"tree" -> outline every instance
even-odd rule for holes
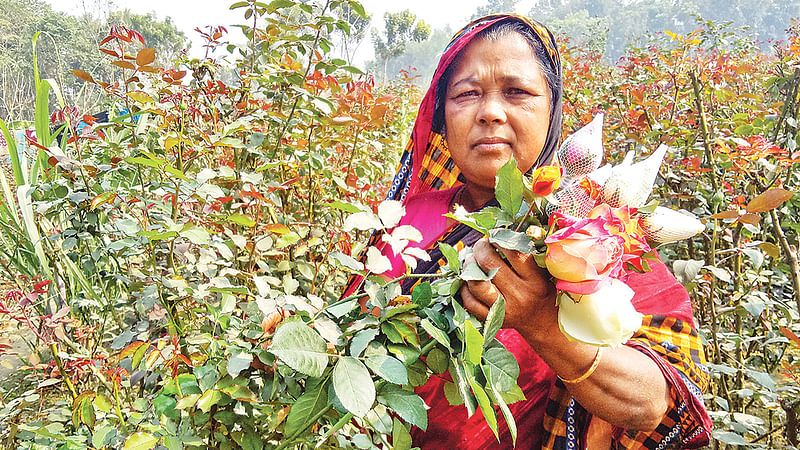
[[[635,0],[631,1],[611,0],[542,0],[529,12],[530,16],[552,27],[553,31],[594,47],[608,30],[605,48],[606,58],[613,61],[621,57],[627,46],[638,38],[667,30],[684,36],[710,21],[720,24],[728,23],[728,29],[746,26],[753,40],[761,43],[762,49],[768,48],[771,40],[784,36],[791,17],[800,15],[800,0],[765,0],[756,7],[744,0],[695,0],[653,1]],[[503,2],[503,0],[491,0],[490,4]]]
[[[393,59],[388,64],[386,72],[395,76],[402,70],[411,70],[416,69],[416,74],[420,76],[415,80],[420,87],[428,86],[439,59],[441,53],[451,39],[454,32],[449,26],[442,29],[434,29],[429,38],[423,41],[410,43],[403,54]]]
[[[345,60],[351,63],[355,53],[360,45],[362,43],[372,19],[372,13],[364,13],[363,16],[348,3],[342,3],[335,11],[337,18],[347,23],[349,27],[349,33],[340,31],[343,56]]]
[[[42,32],[36,47],[38,69],[42,79],[50,78],[60,85],[68,103],[78,107],[81,113],[93,113],[100,99],[100,91],[95,87],[86,85],[71,74],[69,70],[80,69],[92,73],[97,79],[106,80],[113,79],[116,68],[105,63],[105,56],[97,50],[100,40],[113,24],[120,24],[139,31],[144,37],[146,45],[155,48],[157,56],[163,61],[176,56],[186,41],[185,35],[177,29],[170,19],[160,20],[154,14],[138,15],[126,11],[111,13],[107,19],[98,19],[87,13],[80,16],[74,16],[55,11],[42,0],[0,0],[0,117],[12,120],[31,120],[33,116],[35,94],[33,90],[33,46],[32,39],[36,32]]]
[[[414,42],[420,42],[426,40],[430,34],[430,27],[423,21],[417,22],[416,15],[409,10],[405,10],[397,13],[386,12],[384,16],[385,28],[382,35],[375,29],[372,30],[372,36],[375,54],[379,62],[383,63],[384,71],[383,78],[387,79],[387,72],[388,62],[392,59],[396,58],[404,53],[409,43]]]

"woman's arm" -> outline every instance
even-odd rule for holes
[[[504,326],[516,329],[539,355],[563,379],[575,379],[584,374],[592,366],[598,347],[568,340],[559,329],[555,299],[556,290],[545,270],[538,267],[531,256],[502,249],[505,262],[498,252],[485,238],[474,245],[474,259],[484,270],[499,269],[493,280],[481,282],[470,281],[462,288],[461,293],[465,308],[481,319],[485,319],[489,308],[501,292],[506,301],[506,313]],[[646,355],[630,347],[621,346],[613,349],[606,348],[594,373],[583,381],[566,385],[570,392],[587,411],[619,427],[631,430],[652,430],[660,423],[669,405],[669,388],[663,374],[655,362]]]

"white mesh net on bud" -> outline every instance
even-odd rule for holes
[[[556,155],[563,172],[560,187],[554,194],[559,204],[548,204],[545,211],[549,214],[556,212],[576,217],[586,217],[593,208],[601,202],[615,208],[622,207],[640,208],[646,204],[664,158],[669,148],[662,144],[650,156],[639,162],[634,162],[634,151],[628,152],[622,162],[615,166],[606,165],[600,168],[604,153],[602,139],[603,114],[598,114],[591,122],[575,132],[562,143]],[[646,238],[657,245],[687,239],[699,233],[704,229],[704,225],[690,213],[684,214],[667,208],[657,207],[653,213],[642,215],[641,223]]]
[[[592,121],[568,137],[561,145],[557,153],[558,160],[563,170],[563,181],[579,180],[599,168],[603,158],[602,131],[604,114],[600,113]]]

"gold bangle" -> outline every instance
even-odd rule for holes
[[[578,377],[573,379],[566,379],[560,376],[559,377],[564,383],[569,384],[576,384],[581,382],[585,380],[592,375],[599,365],[602,355],[603,347],[598,347],[596,354],[591,365],[585,373]]]

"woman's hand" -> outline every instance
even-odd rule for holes
[[[524,336],[531,332],[542,333],[553,329],[558,330],[555,298],[556,290],[548,272],[537,265],[532,256],[511,250],[495,247],[485,238],[478,241],[473,248],[473,257],[479,266],[486,271],[497,268],[498,272],[491,281],[469,281],[460,289],[464,307],[481,320],[485,320],[489,309],[498,298],[498,294],[502,294],[506,303],[506,311],[504,327],[517,329]]]
[[[540,357],[560,376],[566,379],[576,379],[588,370],[597,354],[597,348],[591,345],[568,340],[559,329],[557,308],[555,302],[557,292],[548,272],[537,265],[532,256],[509,250],[496,248],[484,238],[473,246],[475,262],[486,271],[497,268],[498,272],[491,281],[469,281],[460,290],[464,307],[481,320],[485,320],[489,309],[501,293],[505,299],[506,311],[504,327],[516,329]],[[670,393],[665,379],[655,361],[629,346],[606,349],[598,366],[591,376],[579,383],[567,385],[571,394],[592,414],[615,425],[631,430],[652,430],[660,423],[670,402]]]

